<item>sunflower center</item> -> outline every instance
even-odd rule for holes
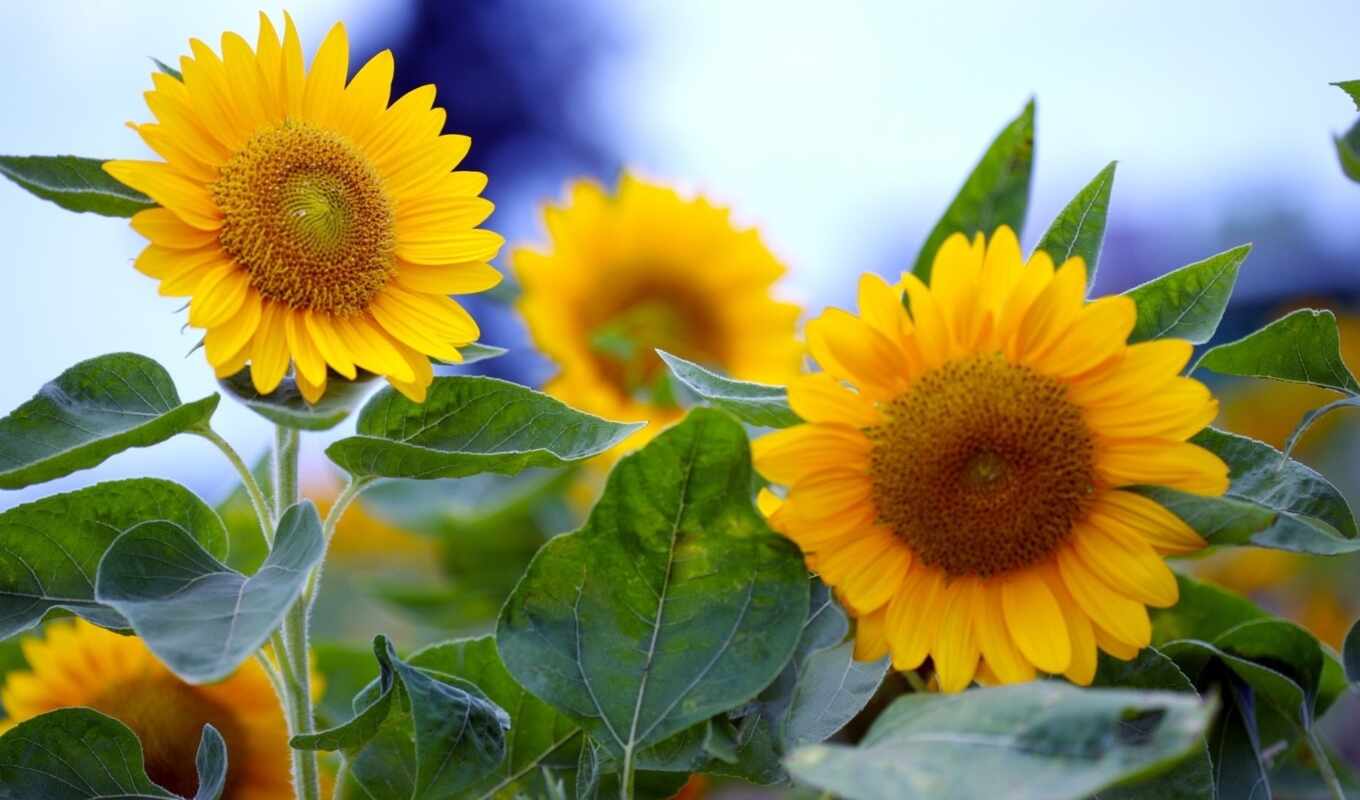
[[[120,720],[136,733],[142,745],[148,775],[156,783],[180,796],[191,797],[196,793],[198,781],[195,760],[203,725],[210,722],[222,735],[230,753],[244,753],[244,739],[241,725],[229,708],[218,704],[205,697],[193,687],[167,676],[147,676],[117,683],[87,703],[89,707]],[[234,778],[242,770],[232,763],[229,768],[227,797]]]
[[[289,122],[258,133],[222,167],[211,191],[225,218],[218,238],[223,249],[250,274],[251,285],[264,296],[300,310],[311,309],[338,314],[361,312],[386,284],[394,270],[394,213],[378,173],[345,136],[304,123]]]
[[[667,380],[668,373],[655,351],[661,349],[687,359],[707,363],[715,360],[715,348],[710,346],[706,315],[693,308],[680,296],[665,297],[662,291],[659,297],[639,299],[611,315],[592,330],[590,343],[601,369],[623,393],[654,405],[674,405],[675,401]]]
[[[870,469],[878,518],[907,542],[919,559],[952,575],[990,576],[1026,566],[1046,558],[1065,540],[1094,488],[1093,439],[1080,410],[1068,400],[1062,383],[993,354],[954,360],[921,376],[909,390],[884,406],[885,423],[866,431],[873,444]]]

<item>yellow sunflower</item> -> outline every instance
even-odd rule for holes
[[[324,393],[328,368],[351,379],[359,368],[380,374],[411,399],[421,402],[433,375],[428,356],[454,362],[461,360],[458,348],[478,339],[478,325],[450,295],[483,291],[497,284],[501,276],[486,263],[504,242],[498,234],[477,228],[493,208],[480,194],[487,180],[480,172],[452,171],[469,150],[469,137],[444,133],[445,111],[432,107],[436,88],[426,84],[388,105],[394,62],[389,50],[377,54],[348,81],[348,41],[342,24],[333,27],[306,70],[297,32],[287,16],[282,40],[263,14],[255,50],[237,33],[223,34],[220,56],[198,39],[180,62],[181,79],[158,71],[146,99],[156,123],[131,125],[164,161],[111,161],[104,168],[120,181],[152,197],[161,207],[137,213],[131,226],[151,241],[135,262],[138,270],[158,281],[161,295],[190,298],[188,324],[204,330],[205,355],[220,378],[249,365],[256,390],[273,392],[292,365],[302,394],[313,403]]]
[[[665,366],[653,352],[659,348],[742,379],[781,382],[796,373],[801,350],[795,339],[798,306],[772,299],[772,286],[786,271],[753,230],[734,227],[729,210],[700,197],[688,198],[667,187],[624,174],[613,196],[595,181],[581,180],[570,186],[566,205],[545,210],[549,241],[546,251],[516,248],[512,264],[524,291],[518,306],[537,345],[560,369],[544,389],[569,404],[611,419],[647,420],[653,423],[631,438],[624,449],[639,446],[682,413],[669,391]]]
[[[991,682],[1022,682],[1043,671],[1087,685],[1094,676],[1097,648],[1128,659],[1151,640],[1147,608],[1174,605],[1178,586],[1161,555],[1194,551],[1206,543],[1184,523],[1155,502],[1121,487],[1156,484],[1210,496],[1226,491],[1229,470],[1217,456],[1184,440],[1214,420],[1218,404],[1203,385],[1179,374],[1191,355],[1191,344],[1175,339],[1128,345],[1136,308],[1127,296],[1085,301],[1086,269],[1078,257],[1056,267],[1042,251],[1025,262],[1014,233],[1003,226],[988,242],[955,234],[938,250],[929,287],[908,273],[898,288],[867,274],[859,284],[860,317],[832,308],[808,325],[809,349],[824,371],[796,379],[789,388],[790,405],[808,422],[761,438],[754,444],[755,465],[765,477],[790,488],[781,507],[764,497],[774,525],[801,546],[809,562],[858,619],[857,648],[861,659],[891,653],[895,668],[910,671],[931,656],[942,691],[962,691],[976,678]]]
[[[142,744],[148,776],[159,785],[182,796],[193,797],[197,787],[195,756],[204,723],[212,723],[223,736],[228,750],[229,769],[224,800],[282,800],[293,798],[287,726],[277,697],[261,664],[247,660],[232,676],[216,684],[195,687],[180,680],[159,663],[141,639],[115,634],[83,621],[58,621],[47,624],[44,637],[27,637],[20,643],[30,670],[9,673],[0,689],[0,699],[9,718],[0,723],[0,731],[37,716],[64,707],[89,707],[121,721],[136,733]]]

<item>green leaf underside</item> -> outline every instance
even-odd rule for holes
[[[1104,237],[1111,195],[1116,169],[1116,162],[1111,162],[1096,175],[1062,210],[1036,245],[1035,250],[1047,253],[1058,266],[1073,256],[1082,258],[1086,264],[1088,285],[1094,281]]]
[[[316,508],[308,501],[290,507],[280,519],[273,549],[259,570],[249,577],[235,571],[197,545],[182,528],[155,520],[130,529],[113,543],[101,563],[97,579],[97,599],[122,614],[157,657],[179,676],[190,683],[208,683],[228,676],[267,641],[301,591],[311,568],[321,560],[325,545]]]
[[[898,699],[878,717],[859,746],[824,744],[801,748],[785,761],[796,779],[851,800],[898,800],[1003,797],[1014,800],[1077,800],[1126,780],[1154,775],[1172,766],[1200,746],[1215,709],[1192,695],[1168,692],[1077,688],[1060,682],[1033,682],[1025,684],[973,690],[959,695],[913,694]]]
[[[374,640],[374,653],[380,668],[380,676],[354,698],[355,717],[343,725],[314,734],[293,737],[291,744],[296,749],[342,751],[355,781],[373,797],[417,800],[466,796],[506,758],[505,733],[510,721],[505,712],[486,697],[478,687],[463,679],[439,677],[399,659],[385,636]]]
[[[1345,134],[1335,137],[1334,141],[1339,160],[1344,174],[1353,181],[1360,182],[1360,121],[1357,121]]]
[[[1344,668],[1347,679],[1353,684],[1360,684],[1360,621],[1357,621],[1350,629],[1344,641],[1342,651]]]
[[[789,408],[787,391],[784,387],[734,380],[711,371],[699,365],[658,349],[657,353],[680,383],[709,404],[727,411],[747,423],[763,427],[782,428],[802,423],[801,418]]]
[[[940,220],[930,232],[915,261],[912,272],[928,284],[935,255],[942,243],[953,233],[962,233],[970,237],[979,231],[989,237],[1002,224],[1012,227],[1018,237],[1022,234],[1029,196],[1034,154],[1034,102],[1030,101],[1018,117],[999,133],[968,177]]]
[[[638,751],[748,701],[769,684],[788,661],[800,634],[804,618],[787,610],[808,607],[807,580],[800,557],[787,540],[771,532],[750,501],[750,450],[741,426],[722,411],[695,408],[686,419],[619,463],[584,528],[555,538],[539,551],[502,611],[496,640],[506,667],[520,684],[579,723],[615,757],[627,761]]]
[[[1319,555],[1337,555],[1360,550],[1356,522],[1343,495],[1325,477],[1300,462],[1285,458],[1279,451],[1257,440],[1208,428],[1190,440],[1218,455],[1230,466],[1231,486],[1222,497],[1206,497],[1161,487],[1140,487],[1137,491],[1153,499],[1176,514],[1213,545],[1251,545]]]
[[[205,425],[220,401],[217,394],[183,405],[166,370],[151,359],[131,353],[118,353],[97,357],[75,365],[41,388],[37,395],[0,420],[0,489],[15,489],[51,480],[98,464],[125,449],[154,445],[175,435]]]
[[[436,377],[424,404],[415,404],[389,387],[381,390],[364,406],[357,423],[357,435],[333,443],[326,451],[332,460],[356,478],[457,478],[487,472],[511,475],[530,467],[558,467],[596,455],[617,445],[644,423],[615,423],[575,410],[550,397],[506,381],[480,376]]]
[[[0,513],[0,638],[7,638],[34,626],[54,607],[68,610],[96,624],[112,629],[127,630],[130,623],[119,613],[95,600],[96,574],[101,560],[114,541],[127,531],[150,520],[177,529],[214,557],[225,558],[228,548],[228,535],[218,515],[191,491],[170,481],[141,478],[97,484],[77,491],[50,496]]]
[[[68,156],[0,156],[0,173],[32,194],[55,203],[65,209],[77,212],[90,212],[111,217],[130,217],[137,212],[156,207],[155,201],[118,181],[103,169],[103,160]]]
[[[1339,335],[1334,314],[1328,310],[1300,309],[1234,342],[1212,348],[1202,357],[1197,366],[1221,374],[1263,378],[1316,385],[1351,395],[1360,394],[1360,385],[1342,360],[1339,349]]]
[[[1253,248],[1248,243],[1180,268],[1130,290],[1126,294],[1134,300],[1137,307],[1136,324],[1127,341],[1132,343],[1170,337],[1185,339],[1197,345],[1209,341],[1218,328],[1237,280],[1241,265]]]
[[[350,416],[364,401],[374,388],[375,375],[363,372],[353,382],[335,374],[328,375],[325,393],[316,405],[309,404],[303,397],[293,376],[286,376],[276,389],[268,395],[261,395],[254,389],[249,366],[235,374],[218,382],[224,391],[267,420],[278,425],[301,430],[320,431],[332,429]]]
[[[463,359],[455,365],[465,366],[500,357],[510,352],[507,348],[481,343],[473,343],[457,348]]]
[[[467,798],[491,798],[543,767],[570,768],[577,763],[581,739],[579,726],[547,704],[530,694],[513,679],[500,660],[494,637],[488,635],[431,645],[411,655],[407,662],[412,666],[431,672],[441,679],[458,678],[474,684],[496,705],[512,713],[506,744],[507,757],[499,767],[465,792]]]
[[[0,800],[149,800],[153,798],[175,799],[179,797],[154,783],[146,773],[141,745],[133,731],[119,721],[87,708],[64,708],[24,721],[0,737]],[[211,725],[205,725],[197,754],[199,788],[193,800],[220,800],[227,776],[227,755],[222,737]]]

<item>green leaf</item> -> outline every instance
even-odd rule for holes
[[[1357,121],[1344,135],[1334,137],[1334,141],[1340,163],[1344,174],[1353,181],[1360,182],[1360,121]]]
[[[463,359],[456,365],[465,366],[500,357],[508,353],[508,349],[478,342],[460,346],[458,350]]]
[[[1215,771],[1215,797],[1230,798],[1271,798],[1272,794],[1265,754],[1259,737],[1254,695],[1250,687],[1236,678],[1228,677],[1224,681],[1226,692],[1225,707],[1208,736],[1208,746],[1216,758]]]
[[[208,683],[228,676],[267,641],[301,591],[311,569],[321,560],[325,547],[320,520],[311,501],[304,501],[286,510],[279,522],[273,548],[258,572],[248,577],[228,567],[199,546],[181,527],[157,520],[135,526],[115,541],[100,564],[96,581],[96,599],[120,612],[152,651],[176,674],[190,683]]]
[[[379,391],[364,407],[357,422],[357,435],[333,443],[326,451],[332,460],[356,478],[457,478],[487,472],[511,475],[530,467],[559,467],[609,450],[645,423],[614,423],[573,409],[553,398],[509,382],[482,376],[435,377],[425,404],[416,404],[389,387]]]
[[[698,365],[658,349],[657,353],[680,383],[710,405],[723,409],[749,424],[774,428],[783,428],[798,424],[803,421],[789,408],[786,388],[782,387],[734,380],[718,374]]]
[[[1360,619],[1351,628],[1345,638],[1342,650],[1345,673],[1349,681],[1354,684],[1360,684]]]
[[[686,419],[619,463],[583,529],[553,539],[539,551],[502,611],[496,640],[507,669],[521,685],[577,722],[627,765],[638,751],[752,699],[783,669],[801,634],[803,617],[787,610],[808,608],[808,589],[801,557],[789,541],[771,531],[750,500],[751,472],[749,447],[742,427],[722,411],[695,408]]]
[[[153,360],[132,353],[116,353],[78,363],[47,384],[35,396],[0,421],[0,489],[14,489],[40,483],[98,465],[111,456],[130,448],[151,446],[183,432],[205,427],[219,401],[217,394],[183,405],[166,370]]]
[[[1122,782],[1158,774],[1200,747],[1215,710],[1212,703],[1181,693],[1077,688],[1063,683],[1045,681],[967,691],[959,695],[913,694],[899,698],[880,715],[858,747],[826,743],[801,748],[785,761],[796,779],[851,800],[898,800],[1003,797],[1013,800],[1077,800]]]
[[[577,763],[580,746],[580,727],[516,683],[501,661],[494,638],[490,635],[431,645],[411,655],[407,662],[442,679],[460,678],[477,686],[498,707],[514,710],[507,739],[507,757],[496,770],[465,791],[467,798],[493,798],[542,767],[571,767]]]
[[[1352,101],[1356,104],[1357,110],[1360,110],[1360,80],[1348,80],[1346,81],[1334,82],[1330,85],[1336,86],[1344,91],[1351,97]]]
[[[1226,495],[1211,498],[1161,487],[1142,487],[1137,490],[1173,512],[1214,545],[1251,545],[1311,554],[1334,555],[1360,551],[1356,522],[1341,492],[1314,469],[1287,457],[1263,442],[1213,429],[1206,429],[1190,440],[1220,456],[1229,466],[1231,483]]]
[[[1095,176],[1093,180],[1080,191],[1058,215],[1038,243],[1035,250],[1047,253],[1057,266],[1074,256],[1082,258],[1086,264],[1088,285],[1094,281],[1104,237],[1109,206],[1117,162],[1111,162]]]
[[[0,173],[32,194],[55,203],[65,209],[77,212],[92,212],[103,216],[130,217],[140,211],[157,207],[152,199],[118,181],[103,169],[104,160],[68,156],[0,156]]]
[[[323,696],[316,706],[326,725],[333,725],[352,716],[352,700],[362,689],[378,677],[379,669],[370,647],[342,642],[326,641],[314,642],[311,647],[317,670],[322,675]]]
[[[1034,122],[1035,102],[1031,100],[1020,114],[1001,131],[975,167],[942,217],[929,234],[913,266],[913,273],[928,284],[936,252],[944,241],[953,233],[962,233],[970,237],[980,231],[989,237],[1000,225],[1009,225],[1019,237],[1022,233],[1029,196],[1034,154]]]
[[[152,57],[151,59],[154,63],[159,71],[173,77],[177,80],[183,81],[182,73],[173,67],[156,58]]]
[[[1339,349],[1339,335],[1334,314],[1327,310],[1300,309],[1234,342],[1211,348],[1200,360],[1197,366],[1222,374],[1264,378],[1315,385],[1352,395],[1360,394],[1360,385],[1342,360]]]
[[[386,637],[379,636],[374,639],[374,653],[380,668],[380,677],[354,698],[355,717],[341,726],[317,733],[292,737],[291,744],[295,749],[343,751],[353,777],[372,797],[418,800],[464,796],[502,762],[506,754],[505,731],[509,728],[510,718],[474,685],[460,678],[445,678],[400,660]]]
[[[332,429],[348,418],[373,390],[375,375],[363,373],[354,382],[335,374],[329,375],[325,393],[316,405],[309,404],[303,397],[292,375],[285,377],[276,389],[268,395],[261,395],[254,389],[249,366],[235,374],[217,382],[226,393],[272,423],[299,430],[320,431]]]
[[[156,798],[172,799],[179,797],[154,783],[146,773],[141,745],[134,733],[121,722],[88,708],[62,708],[22,722],[0,737],[0,800],[149,800]],[[205,724],[196,759],[199,788],[193,800],[220,800],[227,776],[227,755],[221,735],[210,725]]]
[[[48,611],[59,607],[106,628],[125,630],[130,626],[121,614],[95,600],[95,578],[99,563],[115,540],[126,532],[152,519],[181,531],[202,549],[216,557],[225,557],[228,543],[226,530],[217,515],[191,491],[173,482],[148,478],[100,483],[78,491],[50,496],[0,513],[0,640],[37,625]]]
[[[1134,300],[1137,307],[1137,320],[1128,341],[1132,343],[1168,337],[1185,339],[1195,344],[1203,344],[1211,339],[1218,327],[1233,291],[1241,265],[1253,247],[1248,243],[1180,268],[1130,290],[1126,294]]]

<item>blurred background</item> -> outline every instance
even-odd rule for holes
[[[848,302],[858,273],[901,271],[994,134],[1033,96],[1038,98],[1038,151],[1026,243],[1032,245],[1065,202],[1111,159],[1120,161],[1097,292],[1116,292],[1242,242],[1255,242],[1220,337],[1233,337],[1300,304],[1331,307],[1342,316],[1346,357],[1360,369],[1360,187],[1342,177],[1329,136],[1350,126],[1356,109],[1329,81],[1360,77],[1360,4],[1341,0],[1298,6],[1260,1],[1104,3],[914,3],[688,2],[299,0],[289,4],[309,55],[336,19],[349,26],[354,67],[383,47],[396,52],[398,92],[434,81],[453,130],[474,137],[468,167],[487,172],[497,210],[489,225],[515,243],[539,241],[541,208],[575,175],[593,175],[610,183],[624,166],[706,193],[758,228],[791,270],[782,292],[810,310]],[[214,43],[224,29],[254,37],[259,8],[279,18],[274,2],[50,2],[7,5],[0,13],[0,74],[6,75],[0,153],[144,157],[125,120],[149,118],[142,101],[153,56],[173,63],[193,36]],[[130,263],[143,244],[122,220],[70,215],[0,180],[0,236],[7,245],[0,338],[7,343],[0,407],[12,409],[69,364],[107,351],[136,350],[167,364],[187,399],[216,389],[178,313]],[[373,613],[420,636],[485,625],[541,536],[571,527],[572,505],[538,502],[561,494],[561,478],[531,475],[511,486],[435,486],[419,497],[387,492],[369,501],[346,550],[368,570],[328,572],[327,581],[356,582],[382,598]],[[1358,610],[1338,591],[1317,591],[1319,568],[1332,588],[1354,580],[1354,565],[1332,560],[1323,568],[1269,553],[1255,560],[1204,563],[1200,569],[1307,623],[1332,643]],[[206,443],[185,436],[43,487],[0,495],[0,510],[51,491],[133,474],[173,475],[216,503],[234,489],[228,471]],[[1327,399],[1305,389],[1223,384],[1225,426],[1279,445],[1300,413]],[[1301,453],[1360,501],[1360,467],[1354,454],[1360,420],[1338,417],[1311,434]],[[490,303],[476,309],[488,343],[515,348],[486,369],[533,385],[550,373],[506,308]],[[265,422],[224,402],[216,426],[246,454],[264,453],[271,432]],[[336,487],[319,453],[327,437],[309,436],[306,445],[310,492],[323,501]],[[462,492],[503,498],[493,521],[458,510]],[[372,621],[353,614],[327,621],[332,634],[373,631]],[[438,548],[441,534],[461,536],[458,553]],[[491,529],[524,531],[523,536],[480,536]]]

